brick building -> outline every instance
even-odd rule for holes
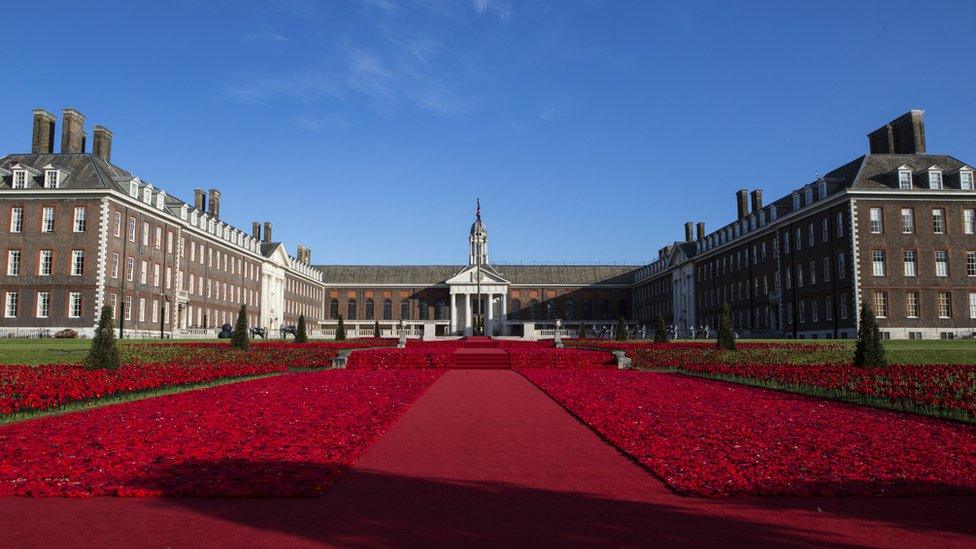
[[[341,314],[353,335],[371,335],[375,322],[389,336],[402,324],[412,336],[466,334],[479,330],[498,335],[549,336],[559,319],[570,334],[585,323],[590,331],[608,331],[620,316],[635,324],[651,324],[659,314],[684,337],[705,326],[716,329],[724,303],[731,305],[734,329],[743,337],[847,338],[855,335],[860,301],[871,303],[886,336],[936,338],[969,335],[976,329],[976,201],[973,168],[950,156],[927,154],[922,111],[911,111],[868,135],[870,152],[765,205],[762,190],[736,192],[736,220],[708,234],[703,223],[685,223],[683,240],[660,248],[656,260],[644,266],[502,265],[489,262],[488,233],[479,209],[468,235],[467,264],[411,266],[311,265],[311,250],[299,244],[294,258],[272,236],[272,224],[254,222],[249,234],[220,219],[220,191],[196,189],[192,205],[111,163],[112,132],[101,126],[94,127],[91,153],[85,151],[84,117],[72,108],[63,110],[61,152],[54,153],[55,116],[35,110],[31,152],[0,157],[0,296],[3,300],[0,335],[23,336],[69,328],[91,335],[100,306],[110,305],[129,336],[201,336],[234,319],[241,303],[247,306],[251,324],[272,329],[293,324],[304,313],[316,336],[332,336]]]

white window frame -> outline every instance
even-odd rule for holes
[[[78,206],[74,208],[73,227],[73,233],[83,233],[86,229],[86,224],[87,211],[84,206]]]
[[[71,276],[83,276],[84,272],[84,250],[72,250],[70,272]]]
[[[942,171],[935,169],[931,169],[928,171],[929,183],[929,188],[933,190],[943,190],[943,182]]]
[[[948,250],[934,250],[935,264],[935,276],[940,278],[949,277],[949,265]]]
[[[51,276],[53,269],[53,250],[46,249],[42,250],[39,250],[38,259],[38,276]]]
[[[942,208],[932,208],[933,226],[933,234],[945,234],[946,230],[946,210]]]
[[[22,256],[22,251],[19,249],[8,250],[7,261],[7,276],[19,276],[21,268]]]
[[[974,172],[970,170],[960,170],[960,190],[972,190],[976,189],[976,181],[974,181]]]
[[[48,206],[44,206],[42,209],[42,214],[41,233],[52,233],[55,229],[55,211],[54,207]]]
[[[880,207],[873,207],[869,209],[869,227],[871,234],[883,234],[884,227],[883,212]]]
[[[964,234],[970,234],[968,235],[976,234],[976,209],[963,209],[963,230]]]
[[[23,232],[24,211],[23,207],[15,206],[10,208],[10,221],[9,232],[12,233],[19,234]]]
[[[918,263],[916,250],[912,249],[913,250],[904,250],[903,257],[904,277],[917,277],[918,272],[917,265]]]
[[[937,292],[937,314],[940,319],[948,319],[952,318],[951,292],[946,291]]]
[[[876,277],[884,277],[886,273],[885,250],[871,250],[872,266],[872,274]]]
[[[16,318],[19,311],[19,296],[18,292],[7,291],[5,295],[4,308],[4,314],[5,318]]]
[[[82,314],[82,296],[81,292],[69,292],[68,313],[68,318],[81,318]]]
[[[915,229],[914,228],[914,210],[911,208],[901,208],[902,234],[913,234]]]
[[[913,189],[913,175],[911,170],[904,169],[900,169],[898,172],[899,189]]]
[[[35,317],[45,319],[49,317],[50,309],[50,292],[44,291],[37,292]]]
[[[45,170],[45,177],[44,188],[56,189],[60,187],[60,170],[54,169]]]

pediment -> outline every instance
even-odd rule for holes
[[[445,282],[449,285],[477,284],[478,280],[477,278],[479,269],[476,265],[468,265]],[[509,284],[509,281],[491,267],[486,265],[480,267],[480,284]]]

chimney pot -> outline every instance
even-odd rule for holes
[[[260,241],[261,239],[261,226],[260,222],[254,221],[252,224],[252,230],[251,235],[253,239]]]
[[[762,201],[763,192],[760,188],[752,191],[751,195],[752,205],[752,214],[757,216],[763,205],[763,199]]]
[[[697,230],[697,235],[696,235],[698,240],[703,240],[705,237],[705,223],[703,222],[698,222],[696,226]]]
[[[202,189],[198,188],[194,190],[194,208],[201,212],[206,212],[206,192]]]
[[[209,190],[209,203],[208,207],[211,215],[214,217],[219,219],[220,215],[220,198],[221,194],[219,190],[213,188]]]
[[[736,192],[737,204],[737,208],[738,220],[744,219],[748,213],[748,194],[749,194],[747,189],[741,189]]]
[[[53,152],[55,126],[56,118],[54,115],[42,109],[35,109],[33,112],[33,125],[31,154],[49,154]]]
[[[84,115],[72,108],[67,108],[62,111],[62,132],[61,153],[85,153]]]
[[[685,234],[685,242],[689,242],[693,241],[694,228],[694,224],[691,222],[687,222],[684,224]]]
[[[272,223],[266,221],[263,225],[264,229],[263,230],[264,234],[263,235],[263,241],[267,243],[272,242]]]
[[[107,162],[111,162],[111,152],[113,133],[107,128],[100,125],[96,125],[93,130],[93,146],[92,151],[95,156]]]

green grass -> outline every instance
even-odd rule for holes
[[[976,364],[976,340],[934,340],[889,340],[884,342],[888,362],[894,364]],[[835,348],[838,352],[828,352],[825,348],[825,355],[834,356],[845,356],[839,349],[848,349],[852,356],[855,340],[804,340],[782,339],[757,340],[745,339],[739,343],[788,343],[814,345]],[[789,363],[804,363],[817,362],[816,354],[809,357],[795,356]],[[730,352],[730,362],[739,362],[734,358],[740,351]],[[680,340],[692,342],[697,340]]]
[[[27,364],[31,365],[61,363],[79,363],[84,359],[91,344],[91,339],[0,339],[0,364]],[[145,343],[178,342],[182,340],[164,340],[152,339],[142,340],[132,339],[119,342],[124,355],[139,355],[138,346]],[[220,340],[194,339],[185,341],[203,342],[208,341],[225,341]]]

